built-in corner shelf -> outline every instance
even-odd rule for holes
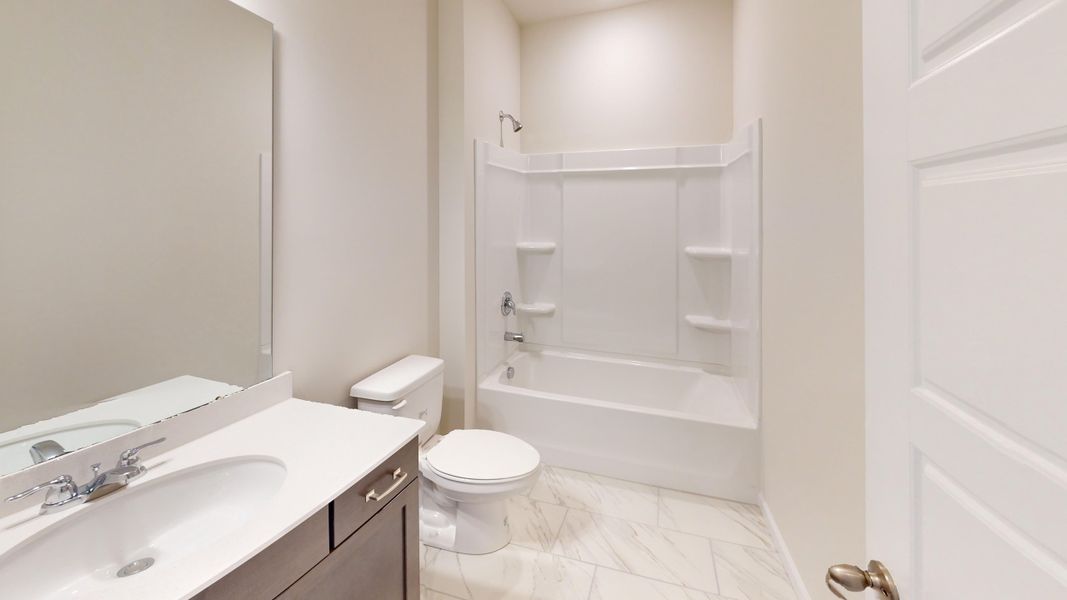
[[[536,303],[532,304],[516,304],[516,311],[520,314],[530,316],[549,316],[553,315],[556,309],[555,304],[549,303]]]
[[[685,319],[689,325],[701,330],[713,332],[729,332],[733,329],[733,325],[730,321],[718,319],[709,316],[693,315],[686,315]]]
[[[556,242],[528,242],[518,242],[516,247],[520,253],[535,254],[550,254],[554,252],[556,248]]]
[[[732,257],[733,253],[731,249],[727,248],[704,246],[686,246],[684,250],[687,255],[693,258],[702,260],[721,259],[727,259]]]

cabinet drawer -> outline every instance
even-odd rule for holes
[[[410,484],[418,478],[418,440],[416,437],[333,502],[333,549],[338,546],[358,529]]]
[[[419,600],[418,513],[418,482],[413,482],[400,492],[362,528],[342,543],[324,560],[275,600]]]
[[[326,557],[329,553],[329,519],[328,508],[323,508],[280,539],[196,596],[192,600],[259,600],[274,598]]]

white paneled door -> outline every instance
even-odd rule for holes
[[[903,600],[1057,600],[1067,598],[1067,0],[864,0],[868,551],[891,570]]]

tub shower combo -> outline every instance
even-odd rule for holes
[[[481,142],[476,149],[477,313],[477,426],[513,434],[537,446],[546,463],[666,487],[749,502],[756,501],[759,477],[760,367],[760,135],[758,122],[744,129],[728,144],[706,146],[524,155]]]

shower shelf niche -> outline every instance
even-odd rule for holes
[[[523,315],[532,316],[550,316],[555,313],[556,308],[555,304],[549,303],[535,303],[531,304],[516,304],[516,312]]]
[[[728,248],[705,246],[686,246],[684,250],[686,255],[693,258],[701,260],[724,259],[730,259],[733,255],[733,251]]]
[[[550,254],[554,252],[556,248],[556,242],[536,242],[528,241],[526,242],[518,242],[516,247],[518,252],[528,254]]]
[[[732,331],[734,327],[731,321],[719,319],[710,316],[694,315],[686,315],[685,319],[690,326],[705,331],[726,333]]]

